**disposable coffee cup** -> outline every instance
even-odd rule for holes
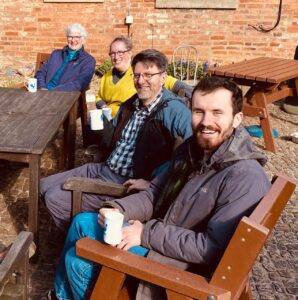
[[[103,115],[105,115],[105,116],[109,122],[112,118],[112,109],[108,107],[103,107],[105,108],[102,108]]]
[[[102,110],[100,109],[95,109],[97,110],[92,110],[88,113],[90,113],[90,125],[92,130],[102,130],[104,127],[103,123],[103,119]]]
[[[104,232],[104,241],[108,244],[113,245],[117,245],[121,242],[122,238],[122,229],[124,217],[124,215],[119,212],[114,211],[110,211],[110,212],[105,213]]]
[[[25,85],[28,91],[33,93],[37,91],[37,79],[35,78],[28,78],[26,82],[25,81]]]

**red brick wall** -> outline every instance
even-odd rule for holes
[[[41,0],[11,0],[0,2],[0,24],[1,28],[0,37],[0,62],[3,67],[9,65],[16,66],[33,63],[37,52],[50,51],[55,48],[61,47],[66,43],[63,30],[68,23],[79,22],[86,26],[89,33],[89,38],[86,44],[86,48],[96,59],[99,64],[107,56],[108,45],[112,38],[120,34],[127,35],[127,27],[123,24],[130,3],[130,13],[134,18],[134,22],[131,28],[132,37],[136,51],[153,46],[170,55],[174,47],[182,43],[191,44],[197,47],[202,60],[209,59],[223,63],[261,56],[268,56],[292,58],[298,41],[298,0],[284,0],[281,22],[275,30],[268,33],[260,33],[247,25],[252,24],[263,23],[265,27],[270,27],[275,24],[277,16],[279,0],[239,0],[239,8],[235,10],[168,9],[155,9],[155,0],[107,0],[103,3],[45,3]]]

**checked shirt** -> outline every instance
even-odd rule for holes
[[[135,100],[134,104],[136,108],[131,118],[130,118],[122,132],[120,140],[116,144],[115,148],[106,162],[109,168],[114,172],[122,176],[133,177],[133,156],[135,151],[136,143],[137,138],[140,130],[146,119],[150,114],[153,109],[158,103],[162,97],[162,93],[157,96],[155,100],[147,106],[141,106],[141,101],[138,99]]]

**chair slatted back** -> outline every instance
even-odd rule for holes
[[[180,45],[174,49],[172,56],[172,62],[174,77],[179,78],[177,79],[183,80],[192,85],[194,85],[196,82],[198,67],[198,53],[197,49],[193,46],[189,45]]]
[[[235,232],[224,254],[211,279],[210,283],[228,289],[232,294],[232,299],[238,299],[247,284],[249,273],[253,265],[265,242],[276,223],[296,187],[296,183],[292,180],[284,176],[278,176],[273,179],[273,184],[268,192],[253,211],[249,218],[244,217]],[[259,227],[258,231],[251,228],[250,224],[254,224]]]

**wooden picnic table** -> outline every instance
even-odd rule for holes
[[[40,164],[41,156],[44,152],[48,144],[53,138],[61,125],[64,124],[64,142],[62,146],[60,161],[60,169],[64,166],[68,168],[72,168],[74,164],[76,126],[77,104],[80,92],[71,92],[49,91],[39,90],[35,93],[31,93],[24,89],[4,88],[0,88],[0,159],[28,163],[29,167],[29,192],[28,215],[28,228],[34,235],[34,240],[38,245],[38,215],[40,172]]]
[[[268,109],[269,104],[282,99],[288,96],[292,96],[297,95],[298,85],[298,60],[264,57],[260,57],[258,58],[244,61],[224,66],[211,68],[208,71],[209,74],[232,79],[238,84],[248,86],[250,87],[244,98],[243,109],[243,113],[248,116],[259,117],[261,127],[263,132],[265,147],[268,151],[276,152],[276,146],[274,140],[272,129],[272,126]],[[289,85],[289,80],[294,80],[295,82],[296,89],[290,88]]]

